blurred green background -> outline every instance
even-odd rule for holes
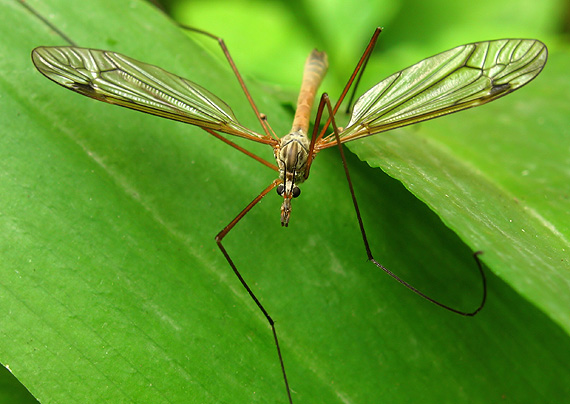
[[[417,61],[418,54],[429,56],[461,44],[484,40],[504,38],[540,38],[551,46],[556,46],[568,32],[568,3],[560,0],[548,0],[540,3],[529,0],[511,0],[503,1],[483,0],[473,4],[443,0],[426,2],[410,0],[399,1],[389,0],[352,1],[332,0],[270,1],[219,1],[165,0],[161,2],[172,17],[185,24],[203,29],[223,38],[229,46],[233,56],[250,76],[297,91],[300,69],[309,50],[315,47],[328,53],[331,67],[327,90],[332,94],[347,78],[376,27],[383,27],[384,31],[378,42],[374,56],[379,60],[370,71],[376,72],[369,80],[373,85],[380,79]]]

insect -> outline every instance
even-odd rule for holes
[[[463,315],[473,315],[481,309],[485,300],[485,292],[480,306],[472,313],[464,313],[433,300],[398,277],[374,259],[369,248],[341,145],[346,142],[487,103],[512,92],[528,83],[540,73],[547,60],[547,48],[541,41],[530,39],[504,39],[466,44],[425,59],[384,79],[362,95],[354,104],[349,122],[343,130],[336,125],[335,116],[343,99],[366,64],[381,30],[377,28],[336,104],[332,106],[326,93],[321,96],[312,133],[309,138],[310,114],[320,84],[328,67],[327,54],[313,50],[307,60],[291,131],[280,138],[275,134],[253,100],[223,41],[213,35],[200,31],[218,41],[263,129],[261,134],[241,125],[228,105],[218,97],[197,84],[156,67],[113,52],[69,46],[57,47],[38,47],[32,51],[32,60],[38,70],[54,82],[88,97],[197,126],[279,173],[278,177],[245,207],[215,238],[218,246],[241,283],[266,318],[272,329],[288,397],[292,401],[283,359],[273,320],[239,272],[222,243],[223,239],[232,229],[265,195],[275,188],[282,199],[280,217],[282,226],[287,227],[291,219],[292,201],[301,194],[300,185],[307,180],[315,157],[320,151],[337,145],[340,151],[368,257],[376,266],[419,295],[447,309]],[[271,146],[275,159],[275,164],[266,161],[233,143],[221,134],[236,136]],[[320,125],[324,112],[329,116],[321,130]],[[476,256],[485,291],[485,279]]]

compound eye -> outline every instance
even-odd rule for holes
[[[277,194],[281,196],[283,195],[285,188],[286,187],[282,184],[279,184],[276,189]]]
[[[294,186],[293,191],[292,189],[292,194],[293,198],[297,198],[301,193],[300,187],[299,189],[297,186]]]

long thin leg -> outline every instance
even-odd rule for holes
[[[341,142],[340,141],[339,131],[334,118],[334,110],[331,105],[328,95],[324,93],[321,98],[319,106],[319,112],[323,103],[326,104],[330,116],[330,120],[333,126],[334,134],[339,150],[352,199],[361,233],[366,251],[368,260],[374,263],[380,269],[404,286],[425,299],[447,310],[463,316],[474,316],[484,307],[487,293],[486,278],[480,261],[478,257],[483,252],[479,251],[474,253],[474,258],[481,276],[483,289],[482,299],[478,307],[473,312],[464,312],[444,304],[430,297],[399,277],[387,268],[381,264],[373,257],[367,238],[354,190],[348,167]]]
[[[315,149],[315,145],[317,140],[317,136],[322,116],[325,106],[325,92],[321,97],[319,103],[311,137],[311,141],[309,149],[309,155],[307,161],[307,167],[305,173],[305,180],[309,177],[311,165],[317,152],[320,151]]]
[[[212,130],[207,128],[201,128],[213,136],[227,144],[257,161],[273,170],[278,172],[279,168],[275,165],[256,155],[251,152]]]
[[[292,399],[282,355],[278,339],[274,321],[258,299],[254,293],[240,273],[227,251],[222,244],[223,239],[233,228],[262,198],[279,184],[281,183],[281,180],[275,180],[249,204],[217,235],[215,239],[218,246],[234,273],[257,306],[263,314],[271,327],[276,347],[287,394],[289,403],[292,404]]]
[[[308,178],[310,168],[315,156],[320,150],[317,146],[320,143],[329,143],[322,140],[327,131],[334,116],[337,112],[346,95],[358,74],[357,84],[360,79],[362,72],[368,61],[377,41],[377,39],[382,30],[379,26],[372,36],[356,67],[344,88],[327,121],[319,133],[319,128],[321,117],[325,107],[325,103],[322,97],[321,99],[312,133],[306,172],[305,178]]]
[[[47,26],[56,33],[71,46],[78,46],[76,43],[55,26],[52,23],[24,1],[23,0],[19,0],[19,3],[40,20]]]
[[[379,36],[382,30],[379,26],[372,36],[370,41],[357,65],[355,69],[344,88],[332,111],[323,128],[317,137],[316,142],[320,141],[326,133],[331,122],[332,118],[337,112],[339,108],[350,88],[353,82],[361,69],[367,62],[370,55],[373,50]]]
[[[353,86],[351,94],[348,100],[346,108],[345,113],[348,114],[351,112],[351,107],[353,103],[359,84],[362,78],[364,72],[372,54],[373,49],[376,42],[377,41],[374,41],[372,49],[368,53],[365,58],[363,63],[359,70],[358,76],[355,81]]]
[[[265,115],[260,113],[240,73],[235,64],[223,39],[212,34],[206,31],[180,24],[179,25],[181,28],[207,36],[217,41],[221,48],[244,93],[258,120],[267,136],[278,141],[277,137],[271,129],[266,119]],[[217,138],[259,162],[276,171],[280,170],[274,165],[241,147],[224,137],[206,128],[201,128],[203,129]]]
[[[181,28],[202,34],[216,40],[220,46],[232,70],[236,76],[245,95],[254,112],[265,132],[271,138],[271,134],[266,124],[262,114],[259,111],[244,81],[235,64],[223,39],[204,30],[188,26],[177,22],[177,25]],[[157,0],[150,0],[151,3],[164,13],[166,14],[164,7]]]
[[[196,32],[207,36],[217,41],[221,48],[245,95],[256,116],[264,131],[268,137],[273,137],[265,121],[263,114],[260,113],[244,81],[235,64],[223,39],[212,34],[206,31],[191,27],[182,24],[178,24],[181,28]]]

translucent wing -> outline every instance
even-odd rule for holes
[[[547,48],[541,41],[526,39],[504,39],[463,45],[431,57],[392,75],[376,85],[359,98],[354,106],[350,121],[340,136],[342,143],[480,105],[489,102],[512,92],[526,84],[536,77],[545,65],[547,58]],[[334,137],[329,135],[320,142],[319,148],[329,147],[336,144]]]
[[[38,47],[32,51],[32,61],[40,72],[53,81],[67,88],[91,98],[194,125],[266,143],[267,137],[256,133],[240,125],[230,107],[223,101],[204,88],[192,82],[168,72],[158,67],[140,62],[126,56],[113,52],[73,47]]]

